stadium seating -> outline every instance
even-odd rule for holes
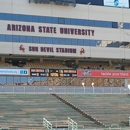
[[[46,62],[42,63],[36,62],[27,62],[25,66],[23,67],[28,68],[67,68],[67,66],[65,66],[61,63],[63,62]]]
[[[68,68],[68,67],[63,65],[62,62],[46,62],[42,63],[38,62],[26,62],[26,66],[25,64],[24,68]],[[0,67],[3,68],[20,68],[18,66],[14,66],[11,64],[3,62],[0,62]]]
[[[0,61],[0,67],[3,68],[7,68],[12,67],[12,65],[7,63],[3,62]]]
[[[114,87],[120,87],[125,85],[123,84],[125,84],[123,79],[117,79],[99,78],[81,78],[71,77],[67,78],[61,77],[63,78],[55,77],[50,77],[43,79],[43,78],[39,80],[39,78],[37,81],[36,77],[32,79],[32,84],[28,83],[28,78],[26,79],[22,77],[18,81],[16,77],[13,80],[11,76],[11,79],[10,79],[4,76],[2,77],[4,78],[0,78],[0,84],[3,85],[7,86],[20,85],[26,85],[43,86],[81,86],[83,81],[85,84],[85,86],[91,86],[91,83],[94,82],[95,84],[95,86],[104,86],[109,87],[107,86]],[[69,68],[61,63],[63,62],[54,62],[46,61],[42,63],[36,62],[30,62],[28,61],[24,67],[25,68],[58,68]],[[94,67],[97,68],[99,67],[99,64],[90,64],[80,63],[79,68],[79,69],[83,69],[84,67],[84,66],[92,68]],[[16,66],[12,66],[11,64],[5,63],[1,61],[0,64],[0,68],[19,68]],[[113,70],[116,69],[105,64],[103,64],[103,68],[106,70]],[[130,70],[130,68],[129,66],[125,66],[125,70]]]
[[[102,122],[107,126],[111,126],[111,124],[116,124],[121,125],[122,122],[128,122],[130,113],[130,109],[129,100],[130,97],[126,95],[58,95],[61,97],[66,100],[70,102],[85,112]]]
[[[73,120],[77,122],[80,126],[82,129],[84,125],[85,128],[93,127],[97,127],[99,126],[92,121],[86,118],[79,113],[57,99],[51,95],[31,94],[1,94],[0,97],[0,127],[9,127],[14,130],[20,128],[24,130],[35,130],[35,129],[39,130],[43,129],[43,125],[42,120],[43,122],[43,117],[47,119],[47,120],[51,122],[51,120],[54,128],[55,126],[56,121],[60,121],[63,122],[62,125],[65,124],[67,125],[67,121],[68,117],[72,118]]]
[[[26,63],[23,68],[53,68],[64,69],[69,68],[67,69],[72,69],[72,67],[68,67],[61,62],[44,61],[43,63],[37,62],[28,62],[30,61],[26,62]],[[85,67],[87,68],[88,67],[93,70],[94,66],[96,70],[98,67],[99,69],[99,64],[97,63],[86,63],[84,62],[82,63],[83,62],[79,63],[78,69],[83,69]],[[0,61],[0,68],[19,68],[18,66],[14,66],[11,64]],[[102,64],[104,70],[116,70],[116,67],[112,66],[110,66],[107,64]],[[126,65],[125,68],[125,70],[130,70],[130,66],[128,65]]]
[[[90,115],[86,113],[82,110],[72,103],[70,103],[70,102],[55,94],[51,94],[62,102],[70,107],[82,115],[86,118],[90,119],[92,121],[96,124],[103,127],[106,127],[105,124],[104,124]]]

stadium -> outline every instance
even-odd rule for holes
[[[45,0],[0,0],[0,75],[0,130],[130,130],[130,20],[129,16],[130,12],[130,0]]]

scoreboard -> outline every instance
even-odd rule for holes
[[[71,69],[49,69],[35,68],[31,68],[30,71],[30,76],[41,77],[77,77],[77,70]]]
[[[49,69],[41,69],[35,68],[31,68],[30,71],[30,76],[41,77],[39,76],[44,77],[48,77],[49,75]]]
[[[77,77],[77,70],[69,69],[64,69],[63,72],[63,77]]]

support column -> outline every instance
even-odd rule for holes
[[[79,65],[79,60],[77,58],[75,61],[76,65]]]
[[[130,79],[125,79],[125,85],[124,83],[125,86],[123,87],[128,88],[129,82],[128,80]]]
[[[43,58],[40,58],[40,63],[43,63]]]
[[[1,59],[2,62],[5,62],[5,57],[2,56]]]
[[[109,61],[109,65],[111,68],[112,64],[112,61],[110,59]]]

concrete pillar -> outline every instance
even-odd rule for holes
[[[75,61],[76,66],[77,65],[79,65],[79,60],[77,58]]]
[[[43,63],[43,58],[40,58],[40,63]]]
[[[112,66],[112,62],[113,61],[109,60],[109,66]]]
[[[128,89],[128,83],[129,85],[128,79],[125,79],[125,85],[124,83],[126,89],[127,87]]]
[[[2,62],[5,62],[5,57],[2,56],[1,59]]]

